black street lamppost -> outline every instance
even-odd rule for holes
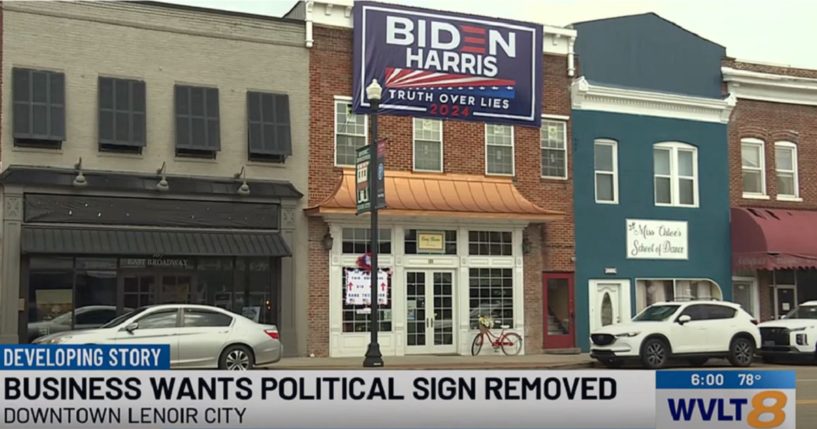
[[[377,126],[378,110],[381,99],[382,88],[374,78],[371,83],[366,89],[366,94],[371,106],[371,136],[369,145],[368,192],[370,204],[371,227],[370,232],[370,250],[371,254],[370,269],[371,293],[370,298],[371,306],[370,329],[371,337],[362,367],[383,367],[383,361],[378,340],[379,318],[378,287],[378,262],[379,240],[378,217],[378,203],[377,199],[379,174],[378,173],[378,130]]]

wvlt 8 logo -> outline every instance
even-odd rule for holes
[[[735,428],[776,429],[795,428],[795,375],[793,371],[659,371],[656,375],[656,429],[683,428]]]

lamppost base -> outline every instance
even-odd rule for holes
[[[367,350],[363,364],[363,367],[383,367],[384,363],[383,362],[382,355],[380,351],[379,343],[370,343]]]

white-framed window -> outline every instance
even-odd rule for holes
[[[636,284],[636,313],[648,306],[660,302],[700,300],[722,300],[723,298],[721,289],[717,283],[707,279],[637,279]]]
[[[765,141],[753,138],[745,138],[741,140],[741,158],[743,190],[743,196],[753,197],[766,196],[765,170]]]
[[[443,172],[443,158],[442,121],[440,120],[413,118],[413,170],[420,171]]]
[[[605,140],[601,139],[594,141],[594,166],[595,200],[597,203],[618,204],[618,185],[617,162],[617,142],[612,140]]]
[[[356,150],[361,147],[366,145],[368,130],[368,124],[367,115],[357,115],[352,112],[352,103],[351,98],[340,97],[336,97],[334,102],[335,126],[335,166],[354,166],[356,158]]]
[[[654,168],[654,183],[655,205],[660,206],[698,207],[698,181],[697,148],[688,144],[672,142],[655,144],[653,152]]]
[[[794,143],[786,141],[779,141],[775,143],[775,159],[777,187],[777,195],[779,199],[794,199],[799,198],[798,167],[797,147]]]
[[[514,135],[513,126],[487,124],[486,123],[485,128],[486,154],[486,174],[497,175],[514,175]]]
[[[567,160],[566,123],[561,121],[543,120],[540,130],[541,170],[541,176],[545,178],[567,179]]]

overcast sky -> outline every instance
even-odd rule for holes
[[[689,30],[726,47],[728,55],[741,59],[798,67],[817,68],[817,1],[813,0],[389,0],[389,2],[498,17],[505,17],[560,26],[593,19],[647,12],[654,12]],[[174,3],[276,16],[281,16],[295,4],[296,0],[165,0]]]

